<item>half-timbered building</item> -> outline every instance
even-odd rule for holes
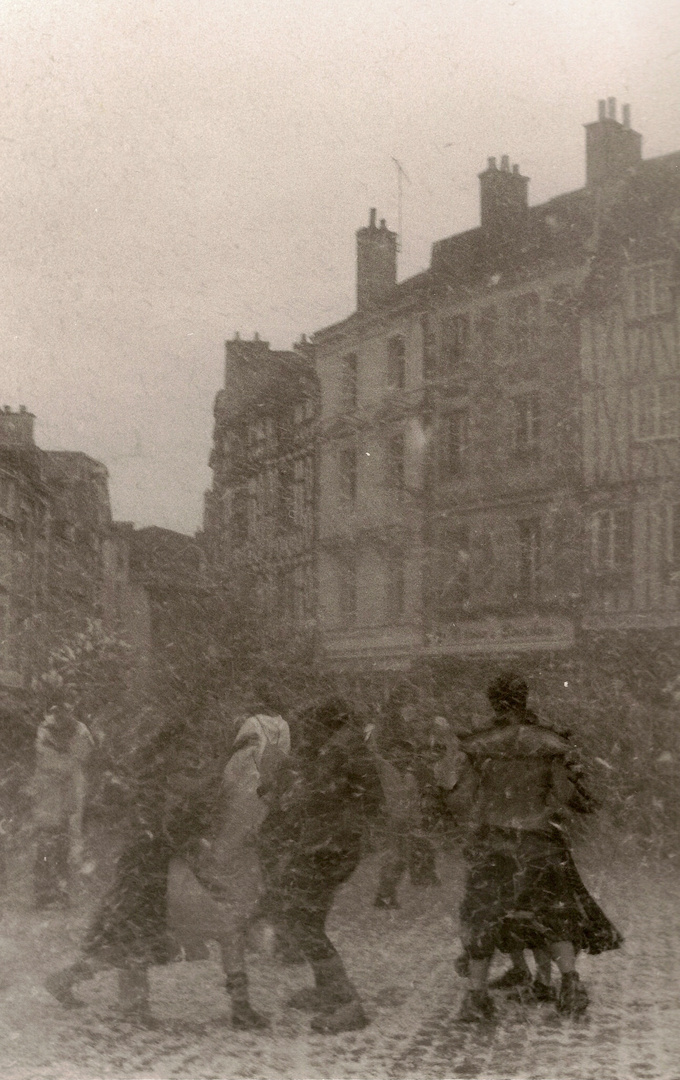
[[[594,630],[663,630],[680,626],[680,358],[679,347],[680,217],[680,152],[638,164],[624,184],[602,207],[590,273],[584,284],[581,324],[583,465],[586,550],[583,626]]]

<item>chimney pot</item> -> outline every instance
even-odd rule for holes
[[[603,98],[598,101],[598,120],[603,121],[606,116],[606,102]]]
[[[501,160],[501,171],[509,171],[509,155],[502,155]]]
[[[383,232],[386,228],[386,219],[380,219],[380,227]]]
[[[371,208],[369,216],[369,228],[375,228],[376,222],[376,208]]]
[[[253,340],[257,342],[260,340],[259,334],[257,331],[254,333],[254,337]]]
[[[624,128],[630,128],[631,123],[630,104],[623,104],[623,115],[622,120]]]
[[[494,157],[489,157],[488,160],[488,169],[491,170],[495,170],[496,168],[496,158]]]
[[[609,119],[616,120],[617,107],[616,104],[616,98],[610,96],[607,100],[608,115]]]
[[[515,163],[512,168],[512,171],[514,175],[518,175],[519,173],[519,164]]]

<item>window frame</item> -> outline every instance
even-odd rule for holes
[[[442,450],[441,467],[442,480],[452,476],[459,477],[468,470],[470,446],[470,409],[468,405],[448,410],[443,416],[444,425],[444,438]],[[454,440],[454,418],[457,424],[455,428],[456,436]],[[456,447],[455,454],[453,451],[454,443]]]
[[[650,262],[629,267],[626,272],[626,305],[628,320],[633,321],[643,320],[651,317],[664,316],[672,313],[673,303],[670,262],[666,260],[655,260]],[[640,303],[640,290],[636,287],[646,279],[646,284],[643,290],[643,299]]]
[[[542,405],[540,393],[536,390],[514,394],[511,400],[513,413],[512,443],[513,453],[518,457],[523,458],[539,456],[542,437]]]
[[[471,339],[471,320],[469,312],[455,312],[440,317],[440,365],[443,375],[454,375],[468,359],[470,351]]]
[[[533,515],[528,517],[517,519],[518,541],[518,559],[517,592],[520,599],[531,600],[537,598],[541,594],[542,578],[544,566],[544,547],[543,526],[540,516]]]
[[[406,341],[403,334],[394,334],[387,340],[387,385],[392,389],[404,389],[406,385]]]
[[[358,484],[359,456],[356,446],[345,446],[340,448],[338,455],[339,481],[339,494],[342,502],[352,507],[356,505],[358,497]]]
[[[358,407],[359,393],[359,357],[357,352],[349,352],[342,357],[341,366],[340,407],[341,412],[354,412]]]
[[[649,381],[634,387],[632,391],[632,420],[633,436],[636,442],[652,442],[667,439],[676,439],[680,433],[680,385],[676,379],[663,379],[655,382]],[[671,401],[664,400],[663,393],[666,388],[671,391]],[[651,400],[644,402],[644,396],[651,394]]]

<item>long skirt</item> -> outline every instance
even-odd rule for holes
[[[495,949],[507,953],[526,949],[546,949],[558,941],[570,941],[577,950],[596,953],[620,947],[622,937],[586,889],[560,831],[532,832],[488,828],[479,833],[468,853],[470,860],[465,894],[460,912],[470,956],[479,959],[489,957]]]

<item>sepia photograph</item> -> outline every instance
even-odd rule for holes
[[[680,1044],[680,5],[663,0],[0,0],[0,1076],[5,1080],[679,1080]]]

